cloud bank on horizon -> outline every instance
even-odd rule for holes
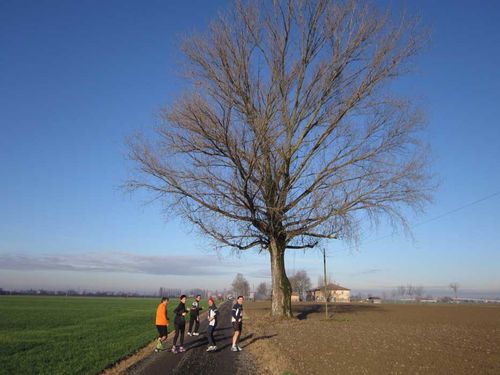
[[[171,276],[188,275],[208,276],[213,275],[227,275],[235,273],[230,269],[235,263],[220,259],[216,256],[203,255],[199,256],[168,255],[160,256],[146,255],[123,252],[105,252],[101,253],[90,253],[61,255],[28,255],[4,253],[0,255],[0,269],[16,271],[51,271],[99,272],[139,273],[153,275]]]

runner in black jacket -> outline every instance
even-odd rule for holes
[[[184,341],[185,321],[185,316],[188,312],[185,307],[186,299],[186,295],[181,295],[179,304],[174,311],[175,315],[175,321],[174,319],[175,329],[175,335],[173,341],[172,353],[184,352],[185,350],[183,346]],[[178,349],[176,348],[177,340],[180,334],[180,345]]]
[[[232,344],[231,351],[241,351],[242,349],[238,344],[242,329],[243,311],[243,304],[244,296],[238,296],[237,303],[233,306],[231,320],[234,332],[232,340]]]
[[[199,331],[199,312],[203,309],[200,305],[201,295],[197,295],[195,299],[192,303],[192,305],[190,309],[190,317],[188,333],[189,336],[198,336],[199,334],[198,329]],[[194,326],[194,333],[193,330],[193,323],[195,323]]]

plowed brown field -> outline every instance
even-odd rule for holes
[[[330,305],[328,310],[333,312],[327,321],[322,305],[311,303],[293,304],[295,319],[276,322],[269,318],[270,302],[245,303],[246,317],[244,331],[262,339],[256,341],[247,347],[259,362],[262,373],[269,374],[478,374],[500,374],[500,305],[383,304],[379,305],[363,304],[344,304]]]

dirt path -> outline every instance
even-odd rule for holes
[[[190,337],[186,335],[184,345],[186,349],[186,353],[174,354],[168,351],[153,353],[128,369],[125,373],[131,375],[179,374],[184,373],[202,373],[208,375],[234,374],[247,375],[259,373],[250,354],[244,347],[253,342],[251,334],[246,334],[244,330],[241,342],[242,352],[230,352],[231,345],[232,329],[230,323],[231,305],[228,301],[219,307],[220,314],[218,327],[215,334],[215,338],[218,348],[217,352],[205,352],[208,344],[206,336],[207,320],[203,319],[200,326],[200,336]],[[169,337],[174,337],[172,332]]]

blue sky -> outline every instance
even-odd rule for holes
[[[180,74],[178,43],[182,36],[206,28],[208,21],[228,4],[224,1],[147,1],[1,1],[0,6],[0,288],[37,287],[153,291],[160,287],[228,287],[236,272],[241,272],[255,285],[270,278],[268,257],[249,252],[237,257],[227,253],[214,254],[207,242],[174,217],[165,217],[159,203],[145,204],[148,196],[125,194],[120,187],[128,176],[125,139],[135,132],[150,129],[157,123],[157,111],[181,93],[184,84]],[[422,285],[429,292],[444,290],[451,281],[459,282],[464,293],[500,294],[500,215],[500,141],[500,29],[500,4],[495,1],[388,1],[395,13],[405,6],[411,14],[419,14],[432,31],[431,43],[415,61],[415,71],[394,86],[427,110],[429,126],[424,136],[432,145],[435,171],[440,186],[425,214],[411,219],[413,238],[382,224],[377,228],[364,227],[359,247],[332,241],[328,247],[329,272],[334,280],[355,290],[389,290],[400,284]],[[307,269],[314,284],[323,268],[319,251],[288,253],[288,270]]]

